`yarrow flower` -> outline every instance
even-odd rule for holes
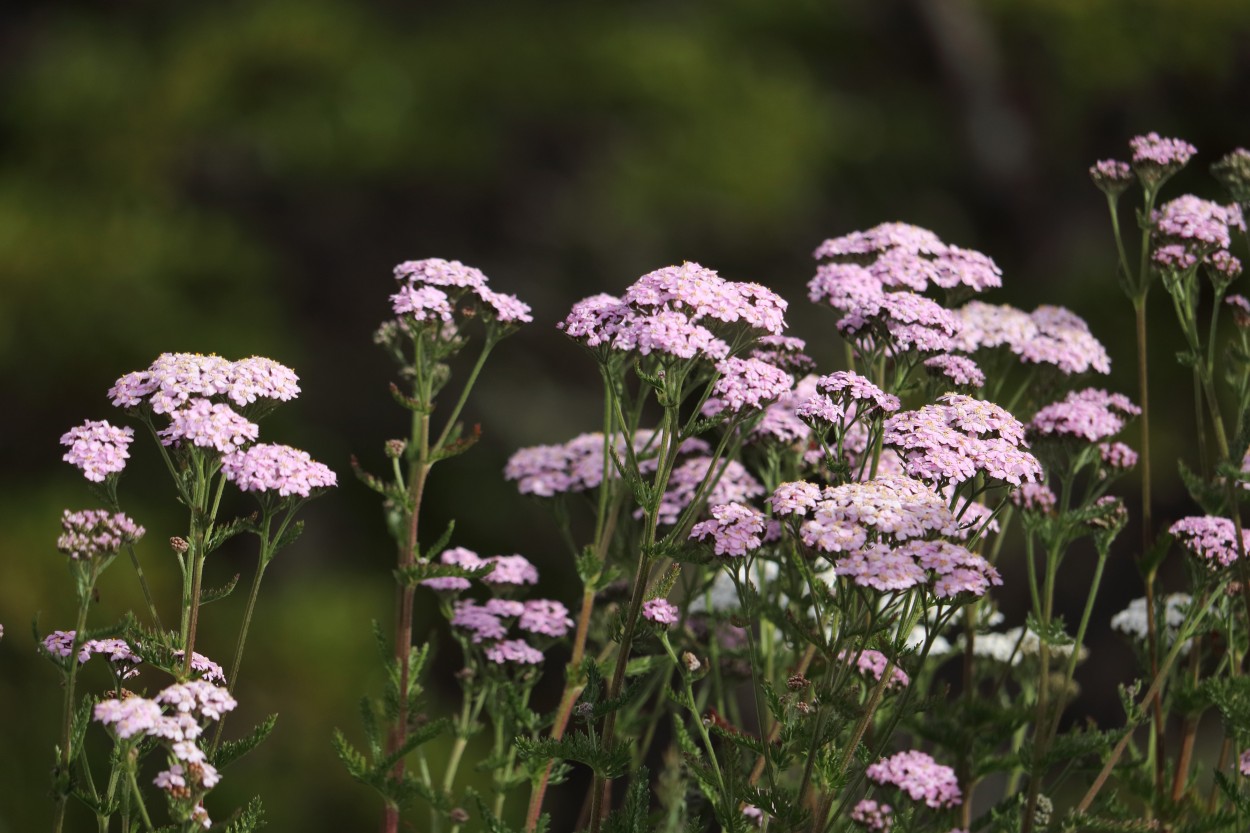
[[[898,397],[887,393],[862,375],[849,371],[838,371],[816,379],[816,388],[818,392],[824,394],[848,411],[854,409],[855,413],[862,416],[884,414],[896,412],[902,406]]]
[[[836,325],[840,333],[852,340],[863,350],[877,343],[886,345],[890,354],[896,357],[910,352],[937,353],[950,351],[955,345],[955,339],[960,326],[957,318],[938,303],[916,293],[900,292],[885,292],[877,301],[852,308]]]
[[[810,519],[801,524],[800,535],[804,545],[825,553],[848,553],[861,549],[869,540],[869,536],[887,536],[898,542],[927,536],[933,533],[955,537],[961,531],[958,521],[941,496],[919,481],[909,477],[886,475],[869,481],[852,483],[825,489],[811,511]],[[804,503],[810,496],[810,491],[804,490]]]
[[[714,505],[710,511],[712,518],[694,525],[690,534],[691,539],[704,540],[710,536],[713,540],[715,554],[733,557],[742,557],[761,546],[766,524],[764,515],[752,507],[739,503]]]
[[[123,513],[111,513],[105,510],[85,510],[74,512],[65,509],[62,518],[63,533],[57,540],[57,549],[74,561],[85,561],[114,555],[123,547],[132,545],[144,535],[145,529]]]
[[[225,686],[227,682],[223,669],[220,665],[197,651],[193,651],[190,666],[191,670],[199,674],[202,681],[209,683],[214,683]],[[176,650],[173,655],[179,662],[185,658],[185,650]]]
[[[497,664],[503,665],[509,663],[525,665],[536,665],[541,663],[544,657],[542,653],[521,640],[506,640],[494,644],[487,648],[485,652],[487,658]]]
[[[439,258],[429,258],[424,260],[406,261],[394,267],[395,279],[401,283],[400,291],[391,296],[394,312],[398,315],[410,317],[420,322],[432,320],[451,321],[453,309],[469,302],[491,319],[507,324],[527,323],[533,321],[530,307],[513,296],[494,291],[489,287],[487,278],[480,270],[457,261],[449,261]]]
[[[577,303],[559,327],[568,336],[590,348],[687,359],[702,358],[717,360],[727,357],[730,347],[712,331],[727,325],[741,325],[774,336],[782,334],[786,302],[770,290],[757,284],[730,282],[696,263],[688,262],[680,266],[665,267],[643,276],[627,289],[622,299],[600,293]]]
[[[109,475],[119,473],[125,468],[129,453],[128,449],[133,440],[134,430],[129,427],[116,427],[105,421],[93,421],[89,420],[67,432],[60,439],[60,443],[70,449],[61,458],[80,469],[88,480],[102,483]]]
[[[257,444],[244,451],[236,451],[225,455],[222,460],[222,470],[224,477],[246,492],[275,492],[281,497],[298,496],[307,499],[314,491],[337,486],[337,475],[324,464],[313,461],[307,452],[284,445],[274,444]]]
[[[159,693],[155,699],[160,703],[172,706],[176,712],[186,713],[213,720],[220,720],[222,715],[236,708],[237,702],[225,687],[220,687],[205,680],[194,680],[170,686]]]
[[[674,624],[679,621],[680,615],[678,608],[666,599],[660,598],[654,598],[644,602],[642,609],[642,614],[644,618],[661,625]]]
[[[920,293],[931,285],[947,289],[962,286],[977,292],[1001,286],[1001,271],[993,261],[984,254],[944,243],[931,231],[912,225],[894,222],[882,224],[866,231],[859,231],[824,241],[813,254],[816,259],[848,260],[855,264],[864,264],[866,271],[884,287],[905,287]]]
[[[1053,512],[1057,503],[1057,498],[1053,491],[1044,483],[1025,483],[1008,497],[1013,504],[1027,511],[1036,512],[1046,514]]]
[[[497,585],[513,585],[536,584],[538,580],[538,571],[529,560],[520,555],[497,555],[485,560],[485,564],[493,564],[495,569],[481,578],[485,583]]]
[[[196,399],[186,406],[170,414],[170,425],[157,433],[163,445],[179,447],[185,442],[198,447],[211,448],[222,454],[228,454],[257,439],[260,427],[246,419],[224,404],[215,404],[206,399]]]
[[[1129,187],[1133,180],[1132,169],[1129,164],[1118,160],[1107,159],[1099,161],[1089,168],[1089,173],[1094,183],[1099,189],[1112,196],[1117,196]]]
[[[1037,481],[1042,475],[1041,465],[1027,449],[1022,424],[1003,408],[992,403],[957,394],[948,394],[939,398],[935,404],[893,416],[885,422],[883,440],[886,445],[896,448],[902,456],[907,473],[922,480],[947,484],[964,482],[980,472],[991,478],[1015,485]]]
[[[1040,437],[1072,437],[1095,443],[1117,434],[1124,426],[1126,419],[1140,414],[1141,410],[1122,394],[1112,394],[1103,390],[1090,388],[1083,390],[1070,392],[1064,400],[1048,405],[1038,411],[1029,425],[1030,433]]]
[[[185,353],[166,353],[160,355],[146,370],[133,372],[120,377],[108,393],[116,407],[132,408],[148,402],[154,413],[169,414],[181,408],[192,399],[226,398],[241,407],[262,399],[287,402],[299,395],[298,377],[293,371],[277,362],[263,357],[252,357],[235,362],[216,356]]]
[[[1177,521],[1169,528],[1169,532],[1176,537],[1182,545],[1193,554],[1213,565],[1230,566],[1239,556],[1234,525],[1230,519],[1211,516],[1190,516]],[[1250,551],[1250,530],[1243,529],[1241,552]]]
[[[890,830],[893,824],[892,809],[889,804],[880,804],[876,801],[871,799],[862,799],[851,811],[850,817],[852,821],[875,833],[884,833]]]
[[[907,793],[914,801],[922,801],[931,808],[953,807],[962,803],[962,796],[955,773],[950,767],[938,764],[929,754],[916,750],[911,750],[898,753],[888,758],[884,758],[866,768],[865,775],[879,785],[892,785]]]
[[[806,515],[808,511],[814,508],[822,496],[822,489],[817,485],[803,481],[781,483],[767,500],[775,515],[780,516],[792,515],[802,517]]]
[[[848,663],[854,663],[860,673],[869,676],[876,681],[880,681],[890,663],[886,655],[879,651],[871,649],[864,649],[858,652],[844,650],[839,652],[838,659]],[[895,664],[891,670],[889,682],[885,685],[887,689],[898,689],[906,687],[910,682],[908,675]]]
[[[979,388],[985,385],[985,375],[974,361],[964,356],[948,354],[940,354],[924,361],[924,366],[936,375],[944,376],[949,382],[961,387],[970,388]]]
[[[451,621],[452,627],[470,631],[472,642],[477,643],[501,639],[506,636],[507,630],[500,617],[473,600],[464,600],[456,603]]]
[[[1099,443],[1099,449],[1100,459],[1106,467],[1113,470],[1124,471],[1132,468],[1136,465],[1138,458],[1137,452],[1127,445],[1121,442],[1113,443]]]
[[[1151,132],[1145,135],[1134,137],[1129,143],[1132,150],[1132,166],[1145,183],[1158,184],[1182,168],[1197,151],[1194,146],[1180,139],[1161,137],[1157,132]]]
[[[557,601],[542,599],[538,600],[527,600],[523,605],[523,610],[519,613],[518,627],[530,633],[555,637],[563,637],[573,626],[573,621],[569,616],[565,605]]]
[[[1103,374],[1110,373],[1110,360],[1104,346],[1091,334],[1085,320],[1063,307],[1041,305],[1029,316],[1037,328],[1037,335],[1020,345],[1017,353],[1024,362],[1051,364],[1067,375],[1081,374],[1092,370]]]
[[[725,413],[737,414],[746,411],[756,411],[790,391],[794,382],[788,373],[760,359],[731,357],[722,360],[715,365],[720,376],[712,386],[711,395],[702,408],[703,415],[710,417]]]
[[[595,432],[580,435],[563,444],[541,445],[520,449],[510,457],[504,471],[505,479],[516,481],[518,492],[543,497],[552,497],[559,494],[583,492],[601,485],[606,465],[609,477],[614,479],[620,476],[611,458],[604,459],[604,434]],[[634,434],[632,446],[642,472],[653,472],[657,464],[658,445],[655,430],[639,430]],[[706,442],[697,438],[687,438],[679,447],[678,454],[707,453],[711,450]],[[614,452],[622,459],[626,456],[626,445],[621,436],[613,439]]]

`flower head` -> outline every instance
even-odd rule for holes
[[[871,780],[881,785],[892,785],[907,793],[914,801],[922,801],[931,808],[953,807],[962,803],[962,797],[954,771],[949,767],[938,764],[929,754],[916,750],[911,750],[898,753],[888,758],[883,758],[866,769],[865,774]]]
[[[146,530],[123,513],[111,513],[104,510],[84,510],[76,512],[64,511],[62,519],[63,534],[57,540],[57,549],[74,561],[82,561],[115,555],[122,547],[131,545],[140,539]]]
[[[1180,139],[1161,137],[1156,131],[1132,138],[1129,143],[1132,150],[1132,167],[1145,179],[1156,182],[1182,168],[1197,151],[1194,146]]]
[[[521,629],[531,633],[555,637],[563,637],[573,626],[573,622],[565,605],[555,600],[527,600],[523,605],[518,624]]]
[[[1184,548],[1212,565],[1229,566],[1239,557],[1233,522],[1229,519],[1211,516],[1190,516],[1177,521],[1169,528],[1169,532],[1176,537]],[[1241,551],[1250,551],[1250,530],[1243,529]]]
[[[193,400],[186,406],[170,414],[170,425],[158,433],[163,445],[176,447],[186,443],[199,447],[210,448],[222,454],[229,454],[256,440],[259,433],[259,427],[246,419],[224,404],[216,404],[201,398]]]
[[[1094,183],[1099,189],[1112,196],[1117,196],[1129,187],[1133,180],[1132,170],[1129,164],[1118,160],[1107,159],[1099,161],[1089,168],[1089,173]]]
[[[762,545],[762,536],[765,530],[765,516],[752,507],[739,503],[713,505],[710,512],[713,518],[694,525],[690,534],[691,539],[704,540],[710,536],[713,541],[715,554],[733,557],[741,557]]]
[[[121,472],[124,468],[129,457],[128,447],[132,443],[134,431],[129,427],[116,427],[105,421],[93,421],[89,420],[67,432],[60,438],[60,443],[70,449],[61,458],[81,470],[86,478],[94,482],[103,482],[107,476]]]
[[[402,262],[393,269],[396,279],[400,284],[400,290],[391,297],[394,312],[421,323],[429,321],[448,322],[453,321],[453,312],[465,307],[464,316],[480,312],[489,318],[507,324],[527,323],[532,321],[530,307],[513,296],[497,292],[489,287],[487,278],[480,270],[454,260],[450,261],[438,258]],[[476,311],[468,311],[469,305]]]
[[[761,359],[729,357],[720,361],[715,366],[720,376],[712,386],[711,395],[703,407],[703,414],[708,417],[724,413],[734,414],[759,410],[791,390],[793,386],[793,380],[789,374]]]
[[[485,652],[487,658],[496,664],[503,665],[510,663],[522,665],[540,665],[544,658],[543,654],[523,641],[514,639],[501,641],[489,646]]]
[[[307,452],[284,445],[274,444],[257,444],[244,451],[233,451],[222,458],[222,470],[225,477],[244,492],[275,493],[282,497],[296,496],[307,498],[315,491],[337,486],[337,475],[325,465],[312,460]]]
[[[1083,390],[1070,392],[1064,400],[1046,406],[1038,411],[1029,425],[1030,432],[1039,437],[1073,437],[1094,443],[1115,435],[1123,428],[1127,418],[1140,414],[1140,408],[1135,405],[1124,395],[1108,393],[1103,390],[1090,388]]]
[[[642,609],[642,614],[644,618],[661,625],[675,624],[680,618],[680,610],[665,598],[654,598],[644,602]]]

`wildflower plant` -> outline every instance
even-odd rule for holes
[[[122,376],[109,392],[110,400],[150,436],[171,478],[178,501],[189,510],[187,533],[170,539],[170,548],[183,582],[175,619],[163,620],[138,555],[146,530],[121,511],[119,483],[130,456],[136,429],[91,419],[63,435],[64,460],[79,468],[104,508],[65,512],[57,548],[66,557],[79,603],[75,627],[42,638],[43,651],[63,676],[63,720],[53,773],[54,831],[64,830],[71,799],[91,810],[101,831],[119,816],[122,830],[151,830],[159,816],[149,794],[162,794],[172,829],[187,831],[212,826],[204,801],[228,765],[262,741],[275,725],[276,714],[239,740],[223,740],[225,717],[238,703],[233,697],[265,567],[301,532],[295,516],[304,503],[337,484],[334,472],[302,451],[287,446],[258,444],[260,419],[300,392],[295,372],[272,360],[258,356],[238,361],[195,354],[163,354],[146,369]],[[205,606],[232,593],[238,577],[216,589],[205,585],[205,568],[213,552],[242,532],[259,539],[259,559],[241,621],[228,677],[219,665],[194,650]],[[148,606],[141,617],[128,613],[113,625],[87,626],[99,577],[125,550]],[[111,689],[84,695],[80,689],[81,668],[97,656],[104,657]],[[112,738],[107,780],[97,780],[88,738],[97,733]],[[227,483],[257,498],[259,510],[231,518],[225,514]],[[263,823],[259,798],[230,817],[230,829],[243,833]],[[159,761],[165,767],[151,779],[147,760]]]
[[[396,833],[415,809],[430,830],[542,831],[556,823],[592,832],[662,830],[910,831],[1243,830],[1250,815],[1250,697],[1244,666],[1250,647],[1250,538],[1239,513],[1250,487],[1250,301],[1234,293],[1250,192],[1250,155],[1238,150],[1212,167],[1233,202],[1164,193],[1197,150],[1153,133],[1131,140],[1131,161],[1098,161],[1089,172],[1109,206],[1120,278],[1138,323],[1138,393],[1105,389],[1111,358],[1079,313],[1050,304],[1026,312],[991,299],[1006,277],[990,257],[901,222],[834,237],[818,245],[807,299],[832,313],[841,367],[821,367],[786,326],[787,301],[760,283],[731,280],[693,261],[648,272],[616,294],[583,298],[556,325],[602,381],[602,419],[572,439],[516,450],[502,473],[522,498],[549,509],[580,592],[552,599],[534,562],[523,551],[480,555],[420,523],[432,467],[467,451],[480,435],[459,420],[491,351],[533,316],[525,303],[492,289],[479,269],[435,258],[397,265],[391,314],[374,338],[399,368],[391,397],[411,415],[407,436],[385,442],[386,476],[355,472],[381,498],[396,551],[394,620],[376,631],[387,673],[382,696],[362,701],[363,746],[338,733],[333,743],[350,776],[379,794],[383,833]],[[163,630],[134,549],[144,530],[120,512],[115,492],[135,431],[91,421],[65,434],[66,456],[102,495],[104,509],[66,513],[61,541],[81,603],[76,629],[47,634],[42,648],[66,679],[66,709],[57,769],[58,831],[70,796],[94,809],[101,829],[119,812],[125,829],[153,827],[137,776],[145,755],[162,761],[154,782],[179,830],[209,826],[204,802],[228,762],[264,737],[272,720],[235,744],[220,742],[261,577],[273,554],[299,531],[293,512],[336,482],[331,471],[294,448],[258,443],[260,416],[297,392],[293,375],[275,362],[172,355],[120,380],[111,395],[156,440],[192,523],[172,545],[184,579],[178,630]],[[1193,380],[1197,453],[1178,470],[1198,510],[1153,528],[1145,304],[1157,284],[1172,302]],[[194,651],[206,554],[242,530],[259,535],[261,555],[230,673]],[[1141,666],[1140,680],[1121,689],[1124,724],[1107,728],[1070,721],[1093,631],[1110,626]],[[152,625],[85,629],[95,581],[124,549],[144,586]],[[1104,572],[1121,550],[1130,510],[1115,490],[1140,472],[1142,539],[1131,546],[1144,594],[1107,623],[1095,616]],[[447,717],[430,717],[424,695],[433,645],[413,628],[418,604],[438,610],[459,661],[459,702]],[[82,749],[88,712],[115,744],[107,791],[93,785]],[[75,690],[81,666],[107,666],[115,690],[80,704]],[[258,499],[256,514],[226,523],[217,518],[226,482]],[[151,665],[174,678],[150,696],[125,696],[121,685]],[[1199,727],[1216,714],[1224,736],[1214,763],[1200,761]],[[1139,189],[1137,252],[1130,259],[1119,202]],[[998,588],[1013,574],[1028,584],[1026,610],[1002,610]],[[1060,614],[1059,587],[1080,581],[1085,600],[1071,622]],[[1183,564],[1186,586],[1162,588],[1160,566],[1175,553]],[[452,385],[451,359],[472,346],[477,355],[463,384]],[[228,829],[252,829],[255,806]]]

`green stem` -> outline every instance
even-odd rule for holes
[[[69,773],[75,753],[72,747],[72,735],[75,699],[76,678],[79,670],[78,651],[83,641],[83,635],[96,575],[92,564],[90,580],[84,592],[81,596],[74,637],[71,641],[67,676],[63,706],[63,720],[61,738],[61,753],[58,765],[58,777],[69,778]],[[60,833],[63,827],[66,808],[69,796],[69,786],[67,782],[65,790],[58,798],[54,816],[54,833]]]

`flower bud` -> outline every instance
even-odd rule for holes
[[[173,551],[179,555],[184,554],[189,551],[189,543],[184,539],[177,536],[170,537],[170,545]]]
[[[403,439],[392,439],[385,442],[385,450],[386,456],[390,459],[398,459],[402,457],[407,447],[407,441]]]

